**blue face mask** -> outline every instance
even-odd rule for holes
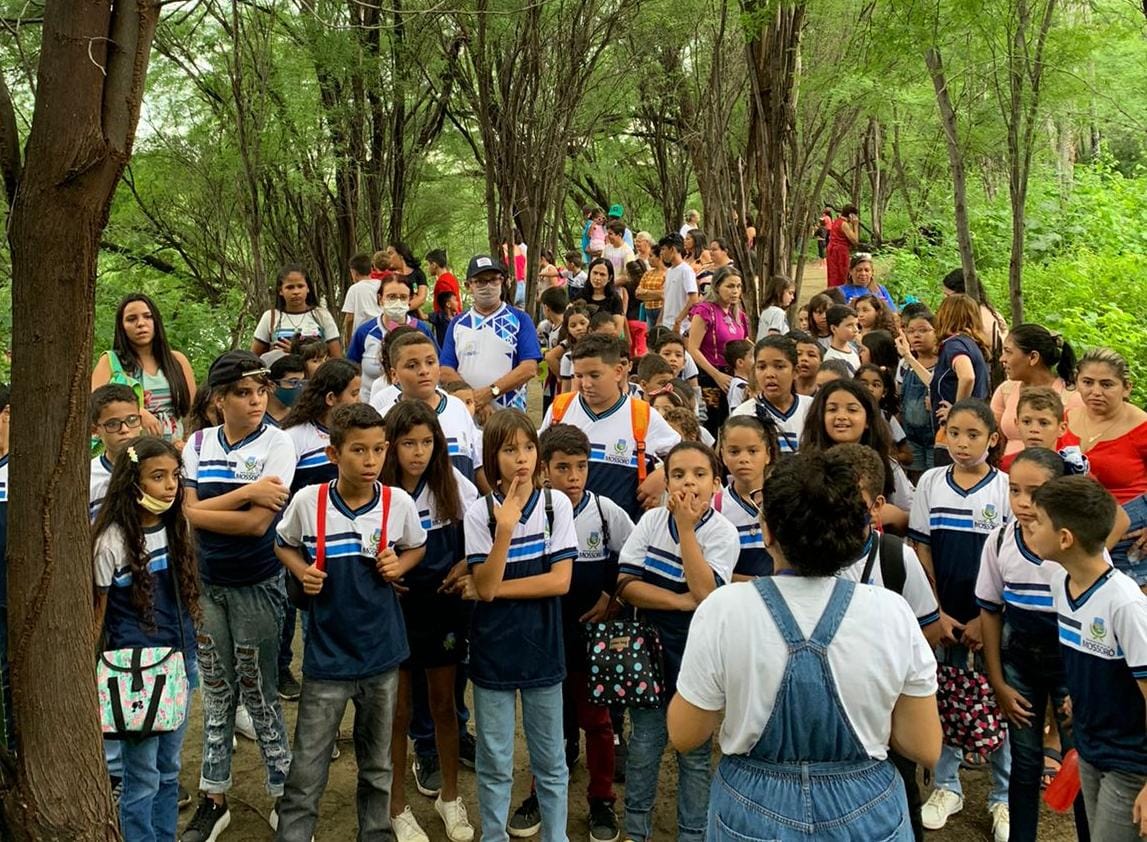
[[[285,406],[290,407],[295,403],[302,391],[303,387],[302,385],[295,387],[275,387],[274,394],[277,400]]]

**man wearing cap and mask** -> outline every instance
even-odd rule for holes
[[[474,389],[475,404],[480,408],[493,401],[498,407],[510,407],[526,411],[528,382],[537,375],[538,363],[542,357],[534,323],[525,312],[504,302],[506,269],[491,256],[479,255],[470,260],[466,277],[466,285],[473,299],[473,308],[453,319],[447,330],[441,354],[441,380],[447,382],[462,379]]]
[[[624,214],[624,207],[620,204],[615,203],[609,208],[608,215],[608,222],[615,220],[622,221]],[[634,249],[634,241],[632,232],[626,224],[621,238],[631,251]]]

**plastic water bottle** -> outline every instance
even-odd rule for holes
[[[1064,813],[1072,809],[1073,803],[1081,788],[1079,772],[1077,751],[1073,748],[1064,755],[1061,767],[1044,793],[1044,800],[1051,809],[1057,812]]]

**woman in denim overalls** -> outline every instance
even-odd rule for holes
[[[892,739],[901,754],[926,767],[933,766],[940,753],[941,733],[935,698],[935,660],[905,602],[886,590],[836,578],[834,574],[861,554],[868,520],[854,470],[830,452],[801,454],[779,464],[765,483],[762,508],[766,542],[778,575],[723,587],[699,607],[691,626],[677,692],[667,714],[670,739],[680,752],[700,743],[720,725],[723,756],[711,787],[707,833],[708,842],[756,840],[913,840],[903,784],[886,753]]]

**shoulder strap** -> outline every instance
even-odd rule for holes
[[[204,436],[204,431],[202,429],[196,431],[192,439],[192,445],[194,452],[198,455],[202,454],[201,453]]]
[[[488,526],[491,538],[494,538],[496,533],[496,520],[494,506],[494,500],[493,491],[485,496],[488,516]]]
[[[722,511],[723,499],[723,490],[717,492],[714,495],[711,502],[711,506],[715,511],[720,512]]]
[[[880,539],[880,556],[881,570],[884,587],[889,590],[902,595],[906,579],[906,572],[904,558],[904,544],[902,539],[897,536],[882,532]]]
[[[610,534],[609,525],[604,515],[600,495],[592,492],[602,529],[602,543],[608,552],[610,541]]]
[[[631,416],[637,462],[638,484],[644,483],[647,474],[645,441],[650,419],[650,405],[646,401],[636,398],[631,398]]]
[[[995,547],[997,555],[1001,552],[1005,537],[1007,526],[1002,526],[997,530],[996,543],[996,547]]]
[[[321,571],[325,571],[326,537],[326,520],[329,491],[329,483],[324,482],[319,485],[317,504],[316,533],[316,546],[315,567]]]
[[[878,536],[873,535],[872,545],[868,554],[866,562],[861,575],[860,584],[868,584],[875,561],[876,555],[881,546]]]
[[[383,484],[381,491],[382,514],[381,521],[381,540],[384,548],[389,545],[388,532],[388,523],[390,506],[391,504],[392,490],[390,486]]]
[[[546,523],[546,532],[544,537],[547,541],[553,533],[554,513],[552,494],[551,488],[543,488]]]
[[[574,392],[564,392],[554,397],[551,406],[551,423],[554,424],[560,423],[576,395]]]

